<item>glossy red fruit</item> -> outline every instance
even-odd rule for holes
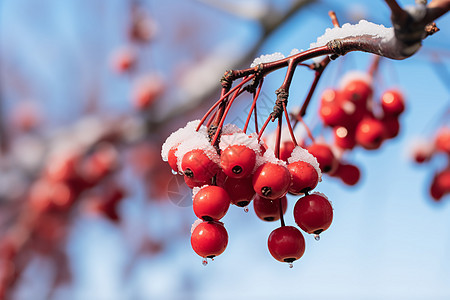
[[[253,170],[255,165],[256,159],[256,155],[255,151],[243,145],[231,145],[222,151],[221,156],[221,162],[220,162],[223,172],[228,176],[234,178],[241,178],[249,176]]]
[[[33,183],[30,190],[29,197],[29,202],[31,207],[33,211],[40,213],[45,213],[53,211],[65,211],[70,208],[73,203],[75,199],[74,194],[66,183],[60,182],[54,182],[42,179]]]
[[[175,146],[171,148],[168,153],[168,162],[170,166],[174,172],[178,172],[178,166],[177,164],[178,160],[175,154],[177,150],[177,146]]]
[[[376,149],[380,147],[384,139],[385,133],[384,127],[382,122],[377,119],[371,117],[367,117],[362,120],[358,125],[356,129],[356,139],[357,143],[367,150],[371,150]]]
[[[331,149],[327,144],[323,144],[316,143],[312,144],[308,147],[308,152],[314,156],[317,160],[319,164],[320,168],[323,173],[333,173],[337,167],[338,163],[338,162]]]
[[[256,214],[261,220],[268,221],[275,221],[280,219],[280,199],[276,199],[272,200],[270,199],[264,198],[258,195],[257,194],[253,202],[254,210]],[[284,195],[281,199],[281,203],[283,214],[286,212],[287,206],[287,199]]]
[[[252,177],[250,177],[239,179],[228,177],[224,183],[223,187],[227,192],[230,198],[232,204],[241,207],[245,207],[251,202],[255,195],[255,190],[254,192],[252,181]]]
[[[381,106],[385,115],[390,116],[397,116],[401,114],[405,109],[405,105],[404,98],[403,94],[398,90],[388,90],[383,93],[381,99]]]
[[[438,151],[446,152],[446,153],[450,154],[450,128],[448,127],[444,127],[440,129],[439,130],[435,139],[435,146]]]
[[[289,193],[296,195],[300,194],[305,193],[313,189],[317,186],[319,179],[318,174],[315,168],[310,164],[306,162],[302,161],[297,161],[288,165],[287,167],[292,177],[292,183],[289,189]]]
[[[296,203],[294,207],[294,217],[295,221],[299,227],[303,230],[308,233],[317,235],[329,228],[332,222],[333,216],[333,210],[331,205],[327,198],[321,195],[317,194],[311,194],[303,197],[299,199]]]
[[[359,169],[357,166],[350,164],[340,163],[334,175],[332,176],[338,177],[346,184],[352,186],[358,183],[360,179],[361,174]]]
[[[384,116],[382,120],[381,119],[384,129],[384,138],[386,139],[390,139],[395,137],[399,134],[400,128],[400,123],[398,117],[392,116],[394,117]]]
[[[227,193],[223,188],[216,186],[207,186],[198,191],[194,197],[193,202],[193,208],[194,212],[197,217],[206,221],[220,220],[225,215],[229,208],[230,204],[230,199]]]
[[[290,141],[284,141],[286,142],[282,142],[280,146],[280,159],[286,162],[287,162],[287,159],[291,156],[292,152],[295,147],[295,146],[294,142]]]
[[[194,251],[200,256],[206,258],[212,258],[221,254],[225,251],[228,243],[228,236],[227,232],[225,228],[221,223],[217,222],[201,222],[193,231],[191,237],[191,245]]]
[[[339,127],[335,127],[334,130],[334,141],[335,145],[342,149],[349,149],[347,150],[353,149],[356,144],[355,134],[355,130],[346,128],[346,127],[341,126]]]
[[[184,155],[182,159],[181,164],[182,171],[186,177],[196,182],[209,182],[212,178],[219,170],[219,166],[208,157],[203,150],[199,149],[195,149],[188,152]]]
[[[372,95],[373,91],[370,85],[364,80],[355,79],[348,82],[342,89],[343,97],[351,101],[356,105],[360,107],[366,107],[368,99]]]
[[[332,127],[336,126],[340,126],[345,124],[347,119],[347,115],[346,113],[340,105],[341,104],[335,103],[323,103],[325,104],[321,104],[319,111],[319,115],[325,125]]]
[[[268,162],[260,166],[255,172],[252,179],[253,187],[254,191],[261,196],[266,198],[273,199],[277,199],[282,197],[286,195],[291,184],[291,175],[289,171],[285,166]]]
[[[274,258],[279,261],[282,262],[292,263],[293,261],[297,260],[303,256],[305,249],[305,241],[303,236],[301,232],[296,228],[292,226],[283,226],[278,228],[271,232],[268,239],[268,247],[269,251]]]

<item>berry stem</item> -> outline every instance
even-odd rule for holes
[[[276,158],[279,159],[280,159],[280,148],[281,144],[282,126],[282,115],[279,117],[278,118],[277,131],[276,136],[275,153]]]
[[[287,109],[285,103],[283,103],[283,109],[287,123],[290,135],[293,142],[295,146],[298,146],[298,144],[293,131],[290,121]]]
[[[263,79],[261,79],[258,85],[258,87],[255,93],[253,93],[253,100],[252,105],[250,109],[249,113],[247,117],[245,125],[243,129],[244,133],[246,133],[251,116],[254,110],[256,110],[256,103],[260,93],[262,87],[263,81]],[[258,132],[256,124],[255,122],[256,132]],[[256,117],[256,112],[255,114],[255,119]]]
[[[285,225],[283,210],[282,203],[282,198],[280,198],[278,199],[279,203],[279,209],[280,217],[281,227],[284,227]]]
[[[229,95],[237,90],[240,90],[240,92],[239,94],[243,92],[244,91],[239,89],[241,89],[241,87],[246,83],[255,77],[255,75],[250,75],[249,77],[245,78],[237,85],[228,91],[229,92],[224,93],[225,88],[223,88],[221,97],[220,98],[205,114],[201,120],[196,130],[197,132],[203,124],[206,119],[215,108],[221,104],[221,103],[226,102],[226,99]]]

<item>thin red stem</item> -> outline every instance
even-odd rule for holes
[[[275,151],[275,155],[279,160],[280,156],[281,136],[282,134],[282,114],[279,118],[278,116],[278,121],[276,137]]]
[[[253,100],[252,105],[249,112],[243,131],[246,133],[251,116],[253,112],[256,108],[256,103],[260,93],[262,87],[263,81],[263,79],[261,79],[261,80],[256,91],[253,96]]]
[[[282,203],[282,197],[278,199],[279,203],[279,208],[280,218],[281,226],[284,227],[285,225],[283,210]]]
[[[211,144],[214,145],[215,145],[222,128],[227,115],[235,99],[239,96],[242,91],[240,88],[238,91],[237,89],[228,103],[224,112],[222,116],[213,139],[212,140]]]
[[[267,126],[269,122],[272,118],[272,117],[270,114],[269,116],[266,120],[261,129],[258,135],[258,141],[260,141],[261,137]]]
[[[295,146],[298,146],[298,144],[295,137],[290,121],[287,109],[285,103],[283,103],[283,109],[287,123],[290,135],[291,135],[291,138],[294,143]]]
[[[255,75],[250,75],[249,77],[245,78],[237,85],[231,89],[226,93],[220,97],[220,98],[207,112],[203,117],[200,122],[196,130],[198,131],[203,123],[204,123],[206,119],[213,110],[225,99],[232,93],[239,89],[246,83],[255,77]]]

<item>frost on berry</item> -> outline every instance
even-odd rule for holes
[[[254,170],[255,170],[260,166],[266,163],[272,163],[277,165],[281,165],[285,167],[287,166],[287,163],[284,161],[280,159],[276,158],[274,152],[269,149],[262,155],[263,156],[259,155],[257,156]]]
[[[340,80],[339,85],[341,89],[345,88],[350,82],[355,81],[361,81],[365,82],[368,86],[372,86],[372,79],[370,75],[368,73],[360,71],[350,71],[345,74]]]
[[[227,124],[222,127],[222,131],[221,134],[223,135],[227,135],[237,133],[243,132],[237,125],[230,123],[228,124]]]
[[[206,134],[206,127],[202,125],[198,132],[195,131],[197,127],[201,120],[195,120],[188,122],[186,126],[179,129],[171,134],[170,135],[162,146],[161,156],[164,161],[168,161],[168,154],[171,148],[181,143],[187,139],[192,135],[202,134]]]
[[[192,190],[192,199],[194,199],[197,193],[204,188],[210,186],[208,185],[204,185],[200,187],[194,187]]]
[[[250,135],[250,136],[242,132],[238,132],[226,135],[222,135],[221,138],[219,145],[219,148],[223,151],[228,147],[234,145],[241,145],[246,147],[252,150],[256,153],[260,153],[261,151],[260,145],[255,135]]]
[[[319,164],[317,160],[313,155],[308,152],[308,150],[303,148],[299,146],[296,146],[292,152],[291,157],[288,158],[288,163],[293,163],[297,161],[302,161],[307,163],[314,167],[314,168],[317,172],[320,183],[322,180],[322,173]]]
[[[191,234],[192,234],[196,227],[200,224],[204,222],[202,219],[198,219],[196,220],[195,220],[191,227]]]

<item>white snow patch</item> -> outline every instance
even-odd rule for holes
[[[227,124],[222,127],[222,130],[221,134],[224,135],[233,134],[239,132],[243,132],[243,130],[236,125],[231,123]]]
[[[255,170],[262,165],[266,163],[270,163],[284,166],[285,168],[287,165],[288,164],[284,161],[280,159],[276,158],[274,153],[271,149],[267,149],[264,154],[263,156],[259,155],[256,158],[255,168],[254,169],[252,173],[254,173]]]
[[[202,125],[198,133],[195,131],[199,124],[201,120],[195,120],[187,123],[186,127],[181,128],[174,132],[167,138],[165,142],[162,146],[161,156],[164,162],[168,160],[168,153],[172,147],[176,146],[192,136],[205,135],[207,130],[205,126]]]
[[[254,59],[253,63],[249,66],[252,68],[262,63],[266,63],[275,61],[280,60],[285,58],[285,56],[280,52],[274,52],[276,53],[262,55]]]
[[[200,224],[204,222],[202,219],[198,219],[192,224],[191,229],[191,234],[192,234],[196,227]]]
[[[325,33],[317,39],[315,43],[310,43],[310,49],[326,45],[330,41],[347,37],[356,36],[369,35],[375,38],[379,38],[386,41],[394,37],[394,31],[392,27],[387,28],[383,25],[374,24],[365,20],[361,20],[358,24],[353,25],[348,23],[344,24],[340,27],[330,28],[326,29]]]
[[[208,185],[204,185],[200,187],[194,187],[192,190],[192,199],[194,199],[197,193],[204,188],[210,186]]]
[[[219,148],[223,151],[228,147],[234,145],[241,145],[253,150],[257,153],[260,153],[261,151],[260,145],[258,141],[257,136],[256,134],[250,136],[246,134],[241,132],[242,133],[236,133],[227,135],[223,135],[221,136],[221,140],[219,144]]]
[[[307,163],[314,167],[314,168],[318,174],[319,182],[323,181],[322,180],[322,173],[319,164],[317,160],[313,155],[308,152],[308,150],[299,146],[296,146],[293,150],[291,155],[288,159],[288,163],[293,163],[298,161],[302,161]]]

